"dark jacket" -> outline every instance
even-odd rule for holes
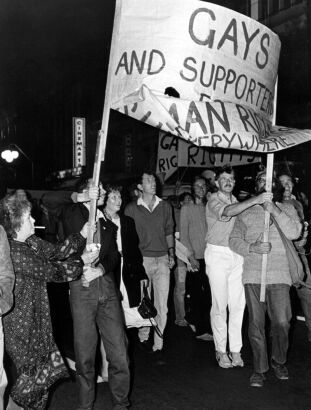
[[[116,240],[117,227],[109,220],[105,218],[99,218],[100,227],[101,249],[100,248],[99,262],[104,268],[104,275],[113,272],[116,268],[120,260],[120,256],[117,249]],[[84,224],[88,221],[89,213],[88,209],[82,203],[77,203],[65,207],[62,212],[62,217],[64,232],[66,237],[72,233],[80,232]],[[84,246],[79,250],[82,255]]]
[[[143,258],[138,246],[139,242],[138,236],[135,228],[135,224],[132,218],[122,215],[124,216],[120,216],[121,235],[123,262],[122,278],[127,291],[130,307],[138,306],[141,300],[140,283],[141,280],[148,279],[143,266]],[[117,285],[120,286],[120,263],[116,271],[116,275]]]

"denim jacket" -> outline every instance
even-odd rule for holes
[[[13,304],[13,289],[15,278],[13,267],[10,255],[10,249],[7,237],[5,232],[2,226],[0,224],[0,314],[3,315],[9,311]]]

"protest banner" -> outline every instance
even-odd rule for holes
[[[276,101],[274,89],[276,83],[280,46],[279,37],[266,27],[254,20],[233,11],[214,4],[193,0],[158,0],[154,3],[147,0],[117,0],[113,35],[114,41],[113,58],[110,57],[107,88],[112,91],[110,107],[138,120],[179,137],[199,146],[231,149],[268,154],[269,172],[273,167],[273,153],[311,140],[311,130],[301,130],[279,126],[272,123]]]
[[[169,133],[159,132],[158,148],[157,165],[156,172],[157,174],[164,173],[164,180],[167,180],[178,168],[178,151],[180,146],[178,137],[173,136]]]
[[[186,0],[181,3],[177,0],[159,0],[151,3],[147,0],[122,0],[118,12],[119,23],[118,40],[116,44],[114,62],[111,66],[111,80],[113,84],[112,108],[148,124],[192,142],[197,145],[268,153],[281,150],[303,142],[311,140],[311,132],[272,125],[273,111],[274,89],[277,73],[280,48],[280,42],[277,35],[258,22],[236,12],[214,4],[193,0]],[[181,98],[168,96],[171,90]]]
[[[180,167],[209,168],[219,167],[229,163],[232,166],[247,165],[258,162],[261,162],[261,157],[257,155],[249,155],[243,152],[239,153],[232,151],[221,150],[223,152],[218,152],[205,147],[199,147],[193,144],[183,140],[171,134],[160,131],[159,134],[157,163],[157,174],[161,173],[165,173],[164,181],[166,180]]]
[[[256,21],[236,12],[214,4],[192,0],[181,1],[175,0],[161,0],[151,3],[147,0],[122,0],[120,23],[114,70],[114,102],[130,94],[143,84],[156,93],[164,94],[167,87],[172,87],[177,90],[182,99],[199,101],[220,99],[244,105],[264,114],[267,118],[271,118],[273,106],[273,91],[277,72],[280,47],[278,36],[266,27]]]

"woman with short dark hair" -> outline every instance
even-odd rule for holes
[[[123,294],[123,301],[125,300],[129,307],[134,307],[138,306],[141,300],[141,282],[148,283],[148,279],[143,266],[143,259],[138,246],[139,241],[136,230],[134,221],[129,217],[119,213],[122,205],[122,197],[121,195],[122,187],[114,185],[106,185],[105,188],[106,193],[104,203],[104,208],[103,212],[106,218],[111,220],[118,228],[117,235],[117,241],[118,249],[121,255],[121,263],[115,271],[116,280],[118,285],[121,286],[121,291]]]

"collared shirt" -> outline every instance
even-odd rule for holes
[[[150,209],[149,207],[143,199],[142,197],[138,198],[137,203],[137,205],[141,205],[145,207],[149,212],[153,212],[154,210],[160,202],[161,200],[162,202],[162,199],[155,195],[155,202],[151,210]]]
[[[231,204],[239,201],[233,196],[231,197],[231,201],[226,195],[219,191],[212,194],[207,204],[206,209],[206,216],[207,228],[206,243],[219,246],[224,246],[228,247],[228,242],[229,236],[232,230],[236,217],[223,216],[223,212],[226,207]]]
[[[139,239],[139,247],[143,256],[150,257],[160,257],[166,255],[168,251],[167,236],[174,234],[174,223],[172,215],[172,206],[164,200],[157,200],[155,206],[153,206],[153,212],[148,208],[145,203],[138,199],[137,201],[133,201],[126,206],[125,210],[125,214],[134,220],[136,229]]]

